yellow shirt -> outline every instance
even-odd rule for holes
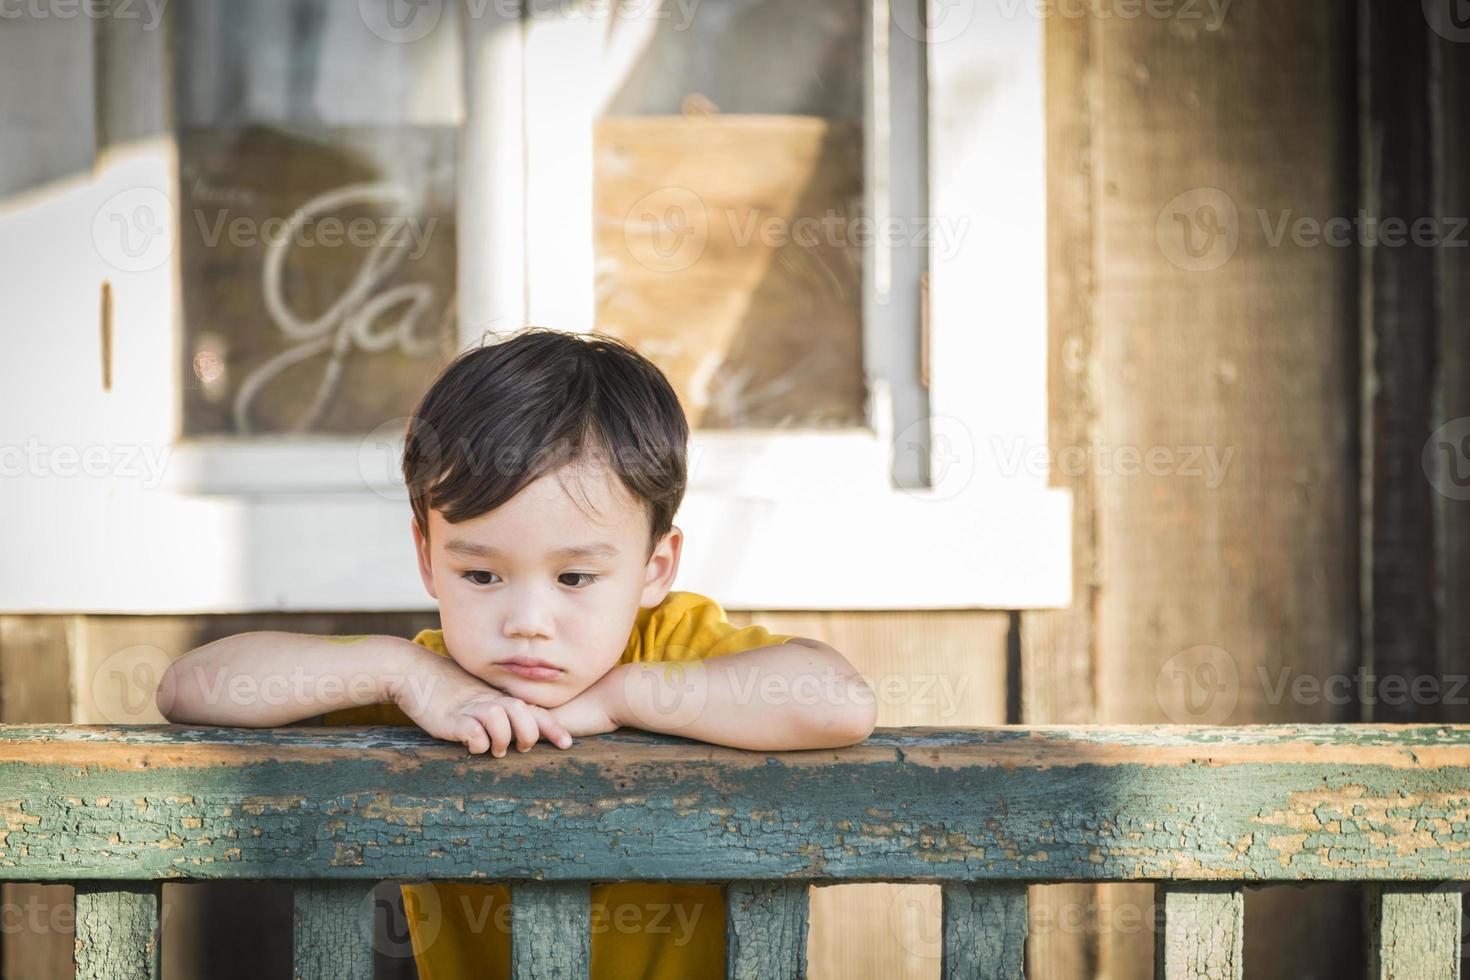
[[[648,882],[609,882],[591,886],[591,977],[595,980],[678,980],[725,975],[725,903],[720,885]],[[448,882],[401,886],[420,980],[508,980],[510,975],[509,892],[508,886]],[[757,624],[741,628],[729,623],[721,606],[712,599],[694,593],[672,591],[657,608],[640,609],[620,663],[701,660],[789,641],[793,636],[772,633]],[[329,712],[322,720],[327,725],[385,724],[410,726],[413,722],[394,704],[377,704]],[[448,657],[441,630],[423,630],[412,641]]]

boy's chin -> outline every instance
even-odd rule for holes
[[[557,707],[573,699],[581,690],[562,684],[552,684],[544,682],[529,681],[522,678],[511,677],[501,681],[487,678],[487,682],[528,704],[550,709]]]

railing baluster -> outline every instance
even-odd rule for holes
[[[78,980],[156,980],[161,976],[159,899],[161,886],[155,882],[131,882],[117,883],[81,882],[75,886],[75,974]]]
[[[1009,883],[995,884],[955,883],[942,886],[943,945],[941,975],[942,979],[977,978],[984,980],[1021,980],[1024,976],[1024,951],[1028,928],[1026,885]]]
[[[566,980],[570,978],[587,978],[590,974],[590,887],[588,882],[556,882],[527,881],[513,883],[511,887],[512,932],[511,936],[512,964],[511,974],[514,980]]]
[[[301,980],[373,980],[373,954],[371,936],[371,902],[372,884],[358,881],[312,881],[297,883],[294,890],[293,940],[294,977]]]
[[[726,890],[727,919],[726,930],[726,977],[730,980],[764,980],[769,977],[804,978],[807,974],[808,901],[809,885],[806,881],[735,881]]]
[[[1462,895],[1458,888],[1428,885],[1385,884],[1373,887],[1370,892],[1369,968],[1367,976],[1372,980],[1389,980],[1412,977],[1416,980],[1460,980]]]
[[[1156,980],[1239,980],[1243,972],[1243,928],[1244,894],[1239,885],[1208,883],[1161,884],[1164,927],[1156,936]]]

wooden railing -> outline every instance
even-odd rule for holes
[[[158,977],[159,884],[167,879],[295,880],[295,973],[302,978],[370,978],[371,948],[361,929],[364,887],[381,880],[505,881],[512,887],[512,967],[516,978],[586,977],[589,964],[589,881],[670,880],[727,882],[727,975],[760,979],[804,975],[808,885],[883,880],[941,884],[944,978],[1022,976],[1028,883],[1071,881],[1159,882],[1164,921],[1156,942],[1159,977],[1240,977],[1245,882],[1355,881],[1373,883],[1372,977],[1452,978],[1460,975],[1460,883],[1470,877],[1470,727],[1375,727],[880,729],[861,745],[841,749],[764,754],[627,731],[583,740],[566,753],[543,745],[496,760],[405,728],[302,728],[263,730],[182,726],[9,726],[0,726],[0,879],[75,883],[78,977]]]

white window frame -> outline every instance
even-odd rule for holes
[[[871,0],[865,137],[868,214],[916,222],[931,214],[966,220],[955,250],[875,247],[865,256],[864,353],[869,394],[867,426],[850,430],[696,431],[691,440],[689,492],[676,520],[686,539],[677,587],[714,595],[730,608],[807,609],[1035,608],[1070,602],[1070,496],[1047,486],[1044,135],[1041,92],[1041,20],[975,7],[921,29],[912,7]],[[48,523],[45,488],[20,500],[38,516],[0,562],[5,608],[16,611],[223,612],[274,610],[400,610],[433,608],[414,567],[403,488],[382,461],[383,439],[178,439],[180,398],[165,406],[158,391],[177,393],[181,317],[177,252],[167,265],[133,274],[97,265],[93,275],[112,284],[118,345],[131,342],[129,394],[110,396],[120,440],[169,443],[169,464],[162,488],[99,487],[65,503],[83,518]],[[464,25],[467,108],[459,221],[461,340],[532,321],[579,331],[593,327],[591,123],[597,107],[595,86],[557,83],[618,56],[600,48],[605,26],[586,19],[496,21],[507,5],[494,3]],[[147,184],[176,199],[177,162],[168,121],[167,33],[111,19],[95,28],[109,55],[99,111],[120,134],[139,124],[156,138],[104,146],[90,194],[95,207],[123,189]],[[105,572],[80,580],[67,562],[22,564],[15,556],[41,545],[90,553]],[[926,336],[916,286],[926,270],[930,283]],[[963,82],[977,73],[994,83],[976,101]],[[546,182],[491,179],[531,169]],[[921,337],[933,357],[920,365]],[[137,93],[158,92],[156,107]]]

